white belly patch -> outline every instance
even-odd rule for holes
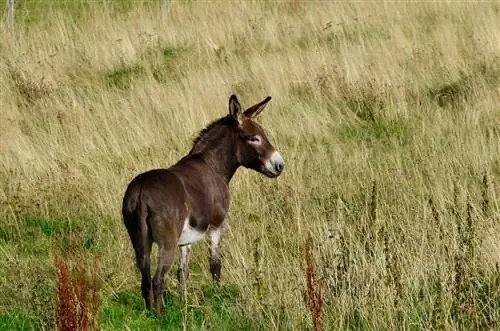
[[[186,219],[184,223],[183,229],[180,237],[178,243],[179,246],[191,244],[199,240],[203,236],[204,232],[202,232],[194,228],[189,225],[189,219]]]

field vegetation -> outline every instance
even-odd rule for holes
[[[109,330],[343,330],[500,329],[500,208],[497,198],[500,182],[500,4],[496,2],[447,2],[221,1],[217,2],[169,1],[168,18],[161,17],[159,1],[16,1],[14,31],[0,24],[0,330],[96,329]],[[245,107],[270,96],[274,97],[259,119],[286,161],[283,175],[274,181],[246,169],[239,170],[231,182],[232,198],[229,226],[223,242],[222,288],[213,290],[208,263],[208,244],[205,240],[193,245],[187,302],[180,301],[175,266],[167,278],[166,315],[160,319],[144,310],[133,252],[120,216],[121,201],[126,185],[138,172],[171,165],[188,152],[193,139],[209,122],[228,113],[228,97],[235,92]]]

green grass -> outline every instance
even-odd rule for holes
[[[92,7],[88,1],[75,1],[55,0],[51,1],[39,0],[29,0],[23,1],[15,2],[15,9],[16,21],[21,28],[28,28],[30,24],[43,23],[47,22],[47,16],[43,14],[49,12],[55,13],[69,17],[73,22],[81,24],[85,22],[86,15]],[[109,9],[118,14],[125,14],[133,10],[133,0],[104,0],[99,2],[100,7]]]
[[[340,140],[347,141],[352,141],[356,143],[360,143],[364,142],[373,146],[396,143],[400,145],[405,145],[410,142],[413,134],[412,124],[405,120],[395,120],[391,121],[376,121],[365,123],[348,125],[347,123],[344,127],[338,129],[338,135]]]
[[[118,330],[126,326],[132,330],[150,330],[154,329],[169,330],[182,330],[185,325],[189,329],[224,330],[255,330],[257,325],[252,325],[252,321],[247,319],[235,306],[238,300],[238,290],[228,285],[217,289],[207,286],[203,287],[201,293],[195,294],[195,299],[188,299],[187,303],[182,303],[178,295],[167,292],[164,298],[166,308],[164,317],[157,318],[153,313],[145,310],[139,288],[121,292],[104,300],[99,316],[99,323],[103,329]]]
[[[0,313],[0,330],[17,330],[21,331],[28,330],[36,330],[37,322],[37,317],[31,314],[27,314],[16,310],[10,310],[12,311],[7,311]]]
[[[54,245],[58,245],[61,252],[66,252],[70,249],[82,250],[97,254],[102,248],[99,243],[99,239],[96,230],[87,226],[89,219],[64,219],[56,220],[39,217],[26,216],[17,220],[15,225],[11,224],[4,227],[0,228],[0,239],[6,244],[13,244],[20,250],[32,256],[48,255]]]
[[[175,59],[182,55],[183,50],[168,46],[154,45],[144,51],[142,58],[140,63],[130,65],[124,64],[107,72],[103,73],[103,81],[105,86],[111,89],[125,90],[130,88],[132,83],[134,83],[141,79],[145,79],[150,75],[160,83],[165,83],[175,78],[175,76],[180,74],[174,65]]]
[[[124,67],[116,69],[109,73],[105,75],[105,81],[108,86],[122,89],[129,88],[132,81],[138,77],[145,74],[145,72],[143,68],[139,66],[134,66],[132,67]]]

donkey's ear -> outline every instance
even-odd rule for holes
[[[251,117],[255,117],[265,108],[267,104],[272,98],[269,96],[259,103],[256,104],[247,109],[244,113],[244,115],[250,118]]]
[[[241,106],[236,96],[237,95],[232,94],[229,100],[229,112],[233,117],[235,119],[239,122],[240,122],[242,113],[241,112]]]

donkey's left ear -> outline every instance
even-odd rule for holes
[[[271,96],[269,96],[259,103],[256,104],[247,109],[244,113],[244,115],[250,118],[251,117],[256,117],[266,106],[268,102],[272,99]]]
[[[237,95],[232,94],[229,100],[229,112],[233,117],[233,118],[239,122],[241,122],[241,114],[242,116],[241,110],[241,106],[236,96]]]

